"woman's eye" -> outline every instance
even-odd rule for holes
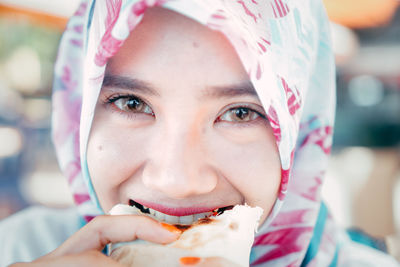
[[[131,96],[119,96],[109,100],[109,102],[116,106],[119,109],[125,112],[142,113],[150,114],[153,115],[153,112],[151,108],[144,101],[137,97]]]
[[[252,110],[252,109],[244,107],[241,107],[237,108],[233,108],[227,111],[223,114],[220,116],[219,120],[223,121],[234,122],[247,122],[252,121],[256,119],[261,116],[257,113],[258,112]]]

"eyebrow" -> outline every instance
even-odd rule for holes
[[[130,90],[137,91],[139,91],[145,94],[156,96],[160,96],[156,90],[154,90],[150,84],[138,79],[135,79],[123,76],[109,74],[105,74],[103,81],[102,87],[111,87]]]
[[[216,86],[208,87],[205,92],[204,95],[208,98],[230,98],[242,96],[246,96],[257,97],[258,99],[258,95],[251,81],[247,80],[247,81],[236,84],[225,85],[221,86]]]
[[[237,84],[233,84],[218,86],[211,86],[206,88],[203,92],[203,96],[206,98],[230,98],[244,96],[249,96],[258,98],[258,95],[251,81],[248,80]],[[109,74],[105,74],[103,81],[103,87],[111,87],[130,90],[134,91],[138,91],[145,94],[156,96],[161,96],[154,88],[150,83],[141,80],[128,77],[124,76]]]

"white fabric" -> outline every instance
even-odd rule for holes
[[[0,242],[1,246],[0,259],[0,267],[7,266],[16,262],[24,262],[31,261],[50,252],[56,248],[66,240],[70,236],[78,230],[82,225],[76,208],[62,209],[52,209],[38,206],[26,209],[0,221]]]
[[[388,267],[396,267],[400,266],[400,265],[395,259],[380,251],[356,242],[348,243],[341,248],[349,253],[345,254],[340,254],[338,261],[338,266],[343,267],[377,267],[381,266]]]

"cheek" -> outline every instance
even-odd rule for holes
[[[265,219],[273,205],[276,199],[280,185],[281,175],[281,167],[279,155],[274,137],[272,131],[268,128],[259,128],[249,133],[249,132],[242,136],[240,143],[224,138],[215,138],[213,142],[209,147],[216,148],[209,154],[213,156],[213,160],[218,168],[226,179],[242,194],[247,204],[259,206],[264,209],[263,219]],[[245,136],[249,136],[247,140]]]
[[[139,169],[143,162],[142,153],[145,143],[141,134],[136,134],[129,129],[125,129],[109,123],[103,123],[108,127],[93,127],[88,145],[87,159],[90,176],[99,201],[102,207],[105,211],[109,210],[114,204],[121,202],[120,197],[120,186],[126,181],[131,178],[132,174],[136,173],[135,170]]]

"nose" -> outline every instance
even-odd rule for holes
[[[166,127],[162,130],[157,132],[150,140],[150,147],[145,165],[143,169],[142,178],[143,184],[151,190],[156,190],[163,193],[167,197],[175,199],[183,199],[192,196],[204,194],[210,192],[216,187],[218,179],[217,172],[212,166],[207,163],[207,158],[205,144],[205,137],[200,128],[198,123],[194,122],[187,127],[184,122],[180,123],[176,123],[168,128]]]

